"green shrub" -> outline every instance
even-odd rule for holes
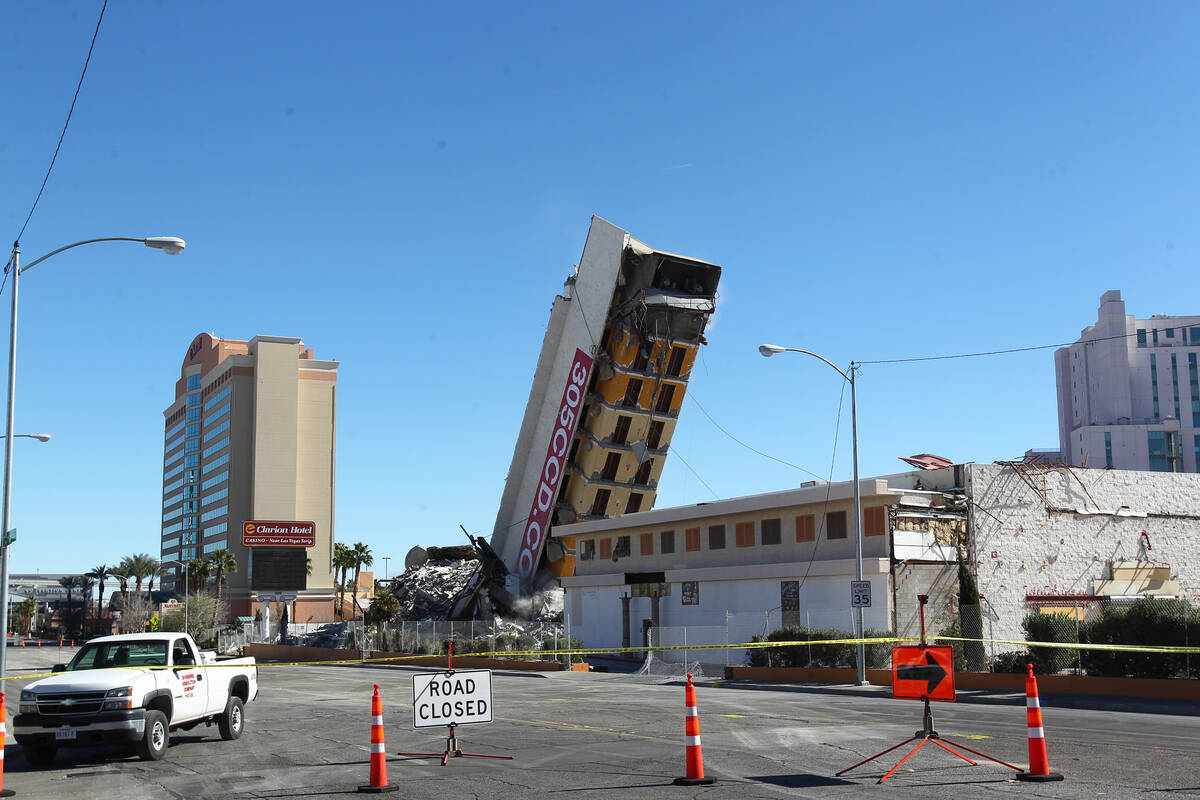
[[[748,658],[750,666],[803,667],[851,667],[856,665],[857,646],[852,643],[840,643],[805,645],[801,644],[787,646],[749,649]],[[834,629],[809,629],[802,626],[786,626],[769,633],[765,640],[770,642],[811,641],[854,639],[853,634]],[[865,645],[867,668],[886,668],[890,665],[891,643]],[[878,638],[889,637],[893,634],[867,629],[863,638]],[[765,641],[761,636],[753,636],[751,642]]]
[[[1081,635],[1083,641],[1096,644],[1170,646],[1196,645],[1200,640],[1200,610],[1195,609],[1183,600],[1142,598],[1127,607],[1107,607],[1098,618],[1084,625]],[[1088,650],[1082,659],[1088,675],[1105,676],[1155,677],[1162,678],[1181,676],[1200,677],[1200,656],[1188,658],[1185,654],[1097,650]]]
[[[1031,662],[1029,656],[1021,651],[1007,651],[997,654],[991,661],[990,668],[992,673],[1000,673],[1023,674],[1027,672],[1027,664]]]
[[[1028,641],[1071,643],[1078,643],[1077,624],[1073,618],[1059,614],[1044,614],[1035,612],[1027,615],[1023,621],[1022,626]],[[1065,648],[1029,647],[1029,656],[1037,674],[1056,674],[1077,664],[1079,650]]]

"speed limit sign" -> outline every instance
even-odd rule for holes
[[[868,608],[872,606],[871,597],[871,582],[866,580],[861,581],[855,580],[851,580],[851,606],[854,608]]]

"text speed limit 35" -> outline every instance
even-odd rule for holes
[[[491,670],[467,670],[461,671],[417,674],[413,675],[414,728],[442,726],[487,723],[492,722]]]

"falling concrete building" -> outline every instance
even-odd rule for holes
[[[550,526],[612,517],[651,509],[690,373],[709,318],[714,309],[721,268],[700,260],[655,250],[603,219],[593,217],[581,260],[554,302],[491,540],[492,547],[528,590],[543,567],[552,576],[572,575],[574,568],[573,537],[565,536],[548,543]]]

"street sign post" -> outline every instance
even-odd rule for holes
[[[851,588],[851,608],[869,608],[872,606],[871,583],[867,580],[853,580],[850,582]]]

